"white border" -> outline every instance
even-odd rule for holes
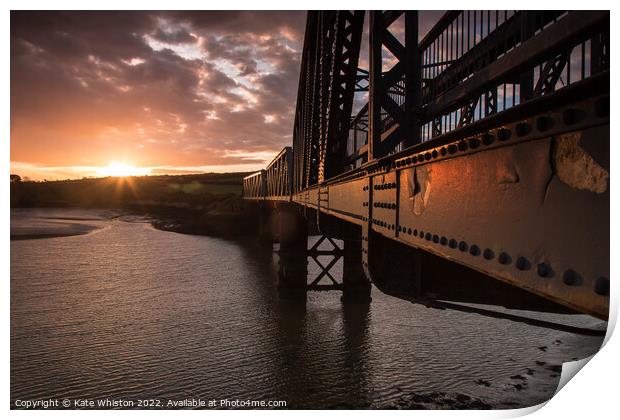
[[[124,0],[93,1],[59,0],[54,2],[40,1],[7,1],[0,22],[3,33],[2,44],[2,57],[9,59],[9,9],[141,9],[145,10],[258,9],[272,10],[291,9],[377,9],[404,9],[411,8],[443,10],[464,8],[494,10],[500,6],[504,9],[613,9],[614,2],[609,1],[567,2],[547,2],[524,0],[518,2],[476,1],[464,2],[436,0],[432,2],[376,1],[361,0],[351,1],[315,0],[311,2],[257,1],[235,1],[215,2],[182,0],[168,1],[156,0],[139,2]],[[616,410],[616,388],[619,362],[614,359],[619,347],[617,337],[609,339],[609,333],[604,348],[601,352],[595,355],[574,381],[570,381],[559,393],[546,404],[526,409],[481,411],[437,411],[431,412],[409,411],[398,412],[356,411],[355,417],[369,418],[388,414],[396,418],[496,418],[513,418],[534,412],[530,418],[560,418],[565,419],[610,418]],[[9,194],[8,181],[0,185],[4,205],[1,209],[2,215],[2,249],[4,320],[2,324],[3,342],[2,351],[4,366],[1,393],[5,408],[13,418],[43,417],[53,419],[91,418],[98,419],[113,416],[123,418],[169,418],[172,413],[165,411],[123,411],[119,412],[53,411],[10,411],[9,327],[10,318],[9,267]],[[289,416],[315,420],[316,416],[338,418],[345,414],[338,411],[325,412],[305,411],[290,412],[286,411],[258,411],[204,412],[180,411],[171,415],[191,418],[218,417],[239,417],[247,415],[262,419]],[[6,63],[2,68],[5,91],[2,103],[3,139],[1,150],[6,180],[9,170],[10,150],[9,146],[10,126],[10,67]],[[613,240],[618,237],[618,224],[612,216],[611,225],[611,279],[615,285],[618,272],[615,262],[620,256]],[[610,322],[610,333],[617,320],[618,290],[612,285],[611,292],[612,308]],[[611,164],[613,168],[618,148],[617,124],[611,123]],[[612,93],[612,110],[616,109],[617,87],[615,66],[612,65],[611,89]],[[611,41],[612,48],[619,44],[615,25],[618,21],[615,10],[612,10]],[[612,188],[611,193],[612,210],[618,208],[617,196]]]

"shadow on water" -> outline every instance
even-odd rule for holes
[[[372,400],[369,381],[370,363],[368,359],[370,310],[370,303],[354,303],[344,304],[340,302],[340,291],[324,292],[309,292],[301,295],[282,292],[277,285],[278,255],[268,246],[252,241],[240,242],[244,255],[256,265],[259,273],[271,272],[271,277],[251,280],[260,282],[266,302],[271,308],[271,319],[274,323],[274,349],[279,353],[272,358],[277,364],[272,371],[276,374],[273,392],[267,398],[286,400],[288,408],[355,408],[370,407]],[[315,302],[327,297],[323,293],[335,293],[328,298],[329,305],[325,306]],[[331,325],[328,331],[323,330],[325,324]]]
[[[371,314],[370,307],[370,303],[349,303],[342,305],[344,330],[344,345],[347,350],[345,354],[345,376],[351,384],[355,384],[358,394],[356,399],[358,402],[357,406],[366,407],[370,407],[372,400],[372,396],[370,392],[371,387],[369,381],[369,375],[370,369],[367,351],[369,347],[369,327]]]

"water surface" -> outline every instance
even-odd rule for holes
[[[429,308],[382,294],[373,288],[371,305],[342,305],[339,292],[312,292],[305,303],[279,298],[275,273],[278,255],[249,241],[236,241],[159,231],[137,218],[110,218],[109,211],[21,211],[12,213],[12,220],[27,228],[30,223],[51,223],[61,216],[64,223],[93,226],[85,235],[11,241],[11,400],[56,398],[201,399],[284,400],[292,408],[398,407],[429,408],[491,407],[512,408],[534,405],[548,399],[556,389],[562,362],[585,357],[597,351],[604,338],[579,335],[471,313]],[[600,321],[584,315],[556,315],[519,313],[574,326],[605,329]]]

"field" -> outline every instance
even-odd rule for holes
[[[116,208],[160,206],[182,208],[209,209],[223,201],[237,201],[242,191],[242,179],[248,173],[226,173],[220,174],[213,173],[209,174],[148,176],[136,177],[113,177],[59,181],[31,182],[11,182],[11,207],[71,207],[94,208]]]

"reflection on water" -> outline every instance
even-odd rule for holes
[[[339,292],[310,292],[305,303],[282,299],[277,295],[276,272],[277,255],[252,243],[158,231],[146,223],[120,219],[103,221],[104,227],[87,235],[11,242],[11,399],[75,398],[250,399],[284,400],[294,408],[377,407],[513,407],[534,405],[552,396],[558,381],[561,361],[585,357],[598,349],[603,337],[587,337],[476,314],[428,308],[384,295],[374,288],[371,305],[342,305]],[[586,327],[603,327],[600,322],[588,316],[535,314],[540,318]]]

